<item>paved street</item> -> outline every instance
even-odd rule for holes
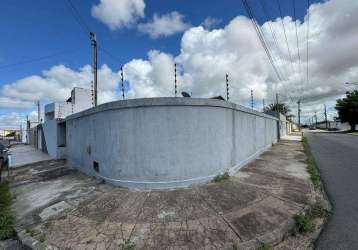
[[[313,134],[308,134],[309,143],[321,173],[324,184],[333,208],[333,213],[322,234],[318,240],[316,245],[316,249],[358,249],[358,239],[357,235],[358,229],[358,136],[342,134],[327,134],[321,133]]]

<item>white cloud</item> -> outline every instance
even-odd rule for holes
[[[90,89],[92,78],[91,68],[88,64],[77,71],[66,67],[63,65],[56,65],[48,70],[44,70],[41,75],[33,75],[5,85],[1,88],[0,106],[5,107],[28,108],[33,107],[36,100],[49,101],[49,102],[66,100],[70,95],[72,88],[76,86]],[[119,72],[114,72],[105,64],[99,68],[98,73],[99,103],[103,103],[117,99],[116,87],[117,88],[120,77]]]
[[[160,16],[156,14],[154,14],[153,18],[154,19],[147,23],[142,23],[138,25],[138,30],[143,33],[147,34],[152,38],[157,38],[162,36],[165,37],[170,36],[174,34],[179,33],[184,31],[190,27],[190,25],[184,22],[184,16],[179,13],[175,11],[174,11],[167,14]]]
[[[294,64],[292,69],[282,29],[281,18],[262,25],[267,42],[271,45],[276,63],[287,80],[278,82],[249,19],[241,16],[235,18],[224,27],[219,29],[209,30],[201,26],[189,28],[182,36],[179,55],[172,55],[154,50],[150,51],[147,58],[133,59],[124,66],[125,76],[131,87],[127,95],[128,98],[166,96],[174,96],[174,62],[178,63],[178,92],[184,91],[193,92],[193,97],[208,97],[218,95],[225,95],[225,74],[229,73],[230,83],[230,100],[248,106],[250,98],[250,90],[254,89],[254,97],[259,108],[264,97],[267,104],[273,102],[276,91],[280,94],[282,99],[288,102],[296,115],[297,99],[302,97],[302,116],[313,115],[314,110],[322,112],[324,102],[331,111],[335,99],[354,87],[342,84],[346,81],[358,81],[358,44],[356,40],[358,33],[358,14],[358,3],[347,0],[332,0],[311,5],[310,10],[309,70],[310,82],[306,83],[305,71],[306,63],[306,22],[297,21],[299,40],[302,63],[300,71],[296,45],[295,23],[290,16],[283,19],[286,29]],[[53,100],[65,100],[73,86],[89,87],[92,76],[88,65],[78,70],[73,70],[61,65],[53,67],[41,75],[26,77],[3,87],[0,102],[5,101],[12,107],[31,103],[38,98]],[[120,75],[104,65],[99,72],[100,101],[119,99],[117,87]],[[270,29],[270,23],[276,32],[279,48],[275,48]]]
[[[211,17],[207,17],[201,24],[205,29],[209,30],[215,27],[221,23],[222,21],[222,19]]]
[[[12,113],[1,114],[0,117],[0,128],[5,129],[18,129],[20,128],[20,124],[24,126],[26,117],[22,114],[17,112],[10,112]]]
[[[349,87],[342,82],[358,80],[358,44],[356,40],[358,33],[358,16],[354,14],[358,11],[358,3],[353,3],[348,0],[331,0],[326,2],[310,5],[309,72],[309,83],[306,82],[306,38],[307,16],[303,23],[297,19],[300,55],[302,60],[300,69],[297,53],[295,24],[291,17],[285,17],[283,21],[285,25],[293,63],[291,65],[280,18],[262,25],[266,39],[273,49],[272,53],[275,59],[277,66],[285,77],[284,81],[278,82],[249,19],[245,17],[236,17],[223,28],[210,31],[202,26],[194,27],[187,30],[182,37],[180,54],[174,57],[174,61],[178,62],[183,69],[182,80],[178,86],[191,90],[194,96],[203,97],[218,95],[225,95],[225,74],[228,73],[230,77],[230,100],[243,104],[248,105],[250,97],[250,90],[253,89],[256,102],[260,104],[265,97],[266,103],[273,102],[276,91],[284,96],[289,96],[284,100],[303,98],[303,105],[311,108],[306,113],[313,114],[314,107],[318,105],[322,106],[323,102],[333,105],[334,101],[330,103],[328,100],[334,100],[345,93]],[[160,93],[162,85],[156,83],[154,76],[149,74],[142,74],[140,70],[134,70],[137,76],[131,80],[131,87],[141,83],[141,93],[146,92],[147,85],[151,93]],[[270,23],[276,32],[279,48],[274,47],[274,41],[270,32]],[[148,68],[154,67],[153,58],[139,61]],[[288,101],[292,108],[296,109],[296,102]],[[134,68],[137,60],[133,60],[129,63]],[[157,71],[165,73],[158,68],[168,66],[159,64]],[[173,80],[167,87],[172,88]]]
[[[100,0],[100,4],[92,6],[91,15],[96,18],[105,24],[108,25],[111,30],[120,29],[118,28],[127,27],[133,25],[139,18],[143,18],[144,16],[145,3],[144,0]]]

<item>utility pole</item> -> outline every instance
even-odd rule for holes
[[[41,112],[40,107],[40,102],[39,99],[36,103],[38,112],[38,124],[40,124],[40,110]]]
[[[314,114],[315,112],[314,118],[315,116],[315,127],[317,127],[317,112],[315,110]]]
[[[227,101],[229,101],[229,77],[227,73],[226,75],[226,91]]]
[[[121,68],[121,87],[122,95],[122,99],[125,100],[124,85],[124,80],[123,65]]]
[[[300,132],[301,130],[301,107],[300,109],[301,100],[299,99],[297,103],[298,105],[298,126]]]
[[[327,114],[326,104],[324,104],[324,113],[325,117],[326,129],[328,129],[328,125]]]
[[[253,94],[253,90],[251,90],[251,108],[254,109],[254,105]]]
[[[27,114],[26,117],[26,142],[27,144],[31,143],[29,141],[29,133],[31,125]]]
[[[177,97],[177,65],[175,62],[174,67],[174,76],[175,90],[175,97]]]
[[[265,99],[262,100],[263,108],[263,113],[265,109]]]
[[[97,106],[97,46],[96,35],[94,32],[90,32],[91,45],[93,50],[93,78],[93,87],[94,91],[93,91],[94,96],[93,98],[94,102],[94,106]]]
[[[280,104],[279,103],[279,97],[277,92],[276,94],[276,105]]]

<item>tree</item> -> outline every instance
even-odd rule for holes
[[[348,122],[351,127],[351,130],[354,131],[355,127],[358,123],[358,90],[354,90],[354,91],[346,93],[346,97],[342,99],[338,99],[335,108],[337,110],[339,118],[341,122]]]
[[[274,103],[276,104],[271,104],[268,106],[264,108],[264,112],[271,112],[273,111],[281,113],[286,116],[290,116],[290,114],[289,114],[291,110],[289,108],[286,104],[282,103]]]

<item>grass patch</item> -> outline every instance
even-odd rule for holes
[[[45,234],[44,234],[40,231],[36,229],[26,229],[25,232],[33,238],[41,242],[43,242],[47,239],[46,238]]]
[[[15,236],[15,232],[13,228],[14,219],[11,212],[11,206],[12,198],[13,198],[10,192],[10,190],[9,183],[6,181],[0,184],[0,240],[5,240],[11,238]]]
[[[328,210],[325,208],[322,201],[318,201],[310,205],[308,212],[308,214],[312,219],[319,218],[326,218],[329,214]]]
[[[270,244],[266,243],[262,243],[262,245],[257,249],[260,250],[272,250],[272,246]]]
[[[312,232],[314,231],[316,226],[315,227],[314,219],[319,218],[325,218],[328,216],[328,212],[324,207],[323,203],[321,201],[317,201],[317,202],[310,204],[310,205],[305,214],[303,213],[296,214],[294,217],[295,222],[295,226],[293,230],[293,234],[295,235],[298,233],[302,234]]]
[[[320,174],[313,156],[310,150],[307,138],[305,137],[303,137],[302,142],[307,159],[306,158],[307,170],[310,175],[310,178],[313,184],[315,189],[320,188],[321,186],[321,179]]]
[[[227,179],[229,179],[230,176],[228,172],[226,172],[220,175],[218,175],[213,178],[213,182],[219,182],[223,181]]]
[[[295,224],[294,233],[295,234],[299,233],[302,234],[310,232],[313,232],[315,228],[315,225],[312,219],[309,215],[301,213],[294,215]]]
[[[120,244],[120,250],[135,250],[136,248],[135,244],[131,242],[128,240],[127,239],[124,243]]]

